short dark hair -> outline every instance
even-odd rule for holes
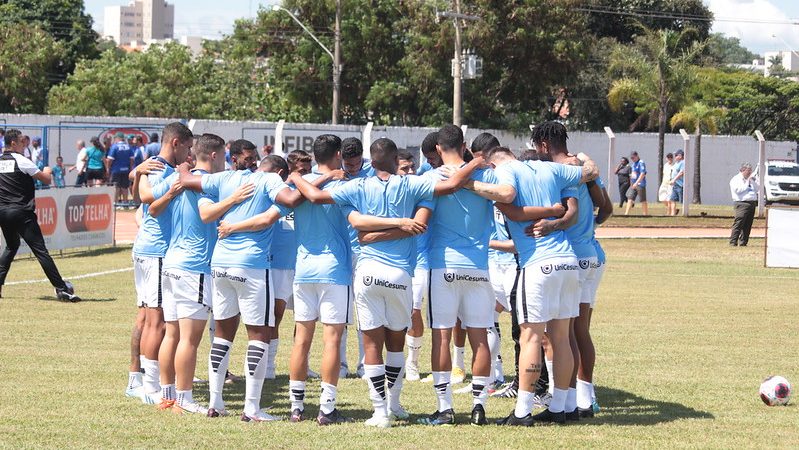
[[[4,138],[4,142],[5,146],[10,146],[14,142],[18,140],[22,134],[21,130],[15,129],[8,129],[5,133]]]
[[[397,154],[397,158],[401,160],[414,161],[414,157],[412,153],[406,150],[399,150]]]
[[[393,171],[396,162],[398,151],[396,144],[391,140],[387,138],[379,138],[370,145],[370,152],[372,165],[375,169],[389,172]]]
[[[546,142],[551,148],[560,150],[566,149],[566,143],[568,136],[566,128],[562,123],[555,121],[546,121],[536,126],[533,130],[532,137],[533,143],[537,145]]]
[[[487,162],[492,158],[498,154],[503,153],[515,157],[512,151],[506,147],[496,146],[484,151],[483,152],[483,157]]]
[[[632,151],[630,155],[633,156],[639,156],[638,152],[636,151]]]
[[[540,160],[540,155],[536,150],[532,149],[527,149],[529,150],[526,150],[520,155],[519,160],[522,161],[536,161]]]
[[[221,152],[224,147],[224,140],[220,137],[214,134],[206,133],[201,135],[192,149],[192,152],[196,157],[201,155],[207,158],[210,158],[211,154],[215,152]]]
[[[338,136],[330,134],[322,134],[315,139],[312,146],[314,157],[319,164],[327,163],[334,158],[336,153],[340,151],[342,146],[342,141]]]
[[[459,150],[462,146],[464,142],[463,132],[459,126],[448,124],[441,128],[438,133],[437,144],[444,150]]]
[[[310,154],[302,150],[294,150],[288,154],[286,159],[289,166],[294,167],[299,163],[304,162],[311,162],[311,158]]]
[[[257,149],[255,145],[250,141],[244,139],[234,140],[231,145],[230,150],[230,156],[237,156],[241,155],[245,151],[253,151],[257,154]]]
[[[152,143],[158,142],[159,137],[157,133],[154,132],[150,134],[149,138],[150,142],[154,142]]]
[[[341,146],[342,158],[347,159],[355,157],[361,157],[363,154],[363,145],[360,139],[353,137],[349,137],[341,140]]]
[[[674,154],[670,152],[666,154],[666,158],[669,159],[674,157]]]
[[[468,163],[474,159],[474,155],[469,149],[465,149],[463,153],[463,160]]]
[[[480,152],[484,152],[491,149],[495,147],[499,147],[500,143],[498,139],[493,135],[485,132],[478,135],[472,142],[470,147],[471,151],[475,153]]]
[[[422,154],[428,154],[435,151],[438,140],[439,132],[435,131],[428,134],[424,139],[421,145],[421,150]]]
[[[192,138],[193,134],[191,130],[184,124],[180,122],[172,122],[164,127],[162,132],[163,142],[169,142],[173,139],[177,139],[181,142]]]
[[[279,155],[271,154],[263,158],[259,166],[262,167],[266,164],[271,164],[272,169],[276,172],[282,170],[283,172],[281,176],[284,181],[287,179],[289,170],[287,161]]]

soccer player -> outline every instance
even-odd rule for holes
[[[134,282],[137,294],[138,315],[144,317],[139,336],[138,325],[134,327],[131,339],[131,367],[126,395],[140,397],[145,404],[153,404],[159,401],[160,394],[158,354],[165,331],[162,306],[163,297],[162,284],[163,261],[170,239],[171,223],[169,214],[162,214],[156,218],[149,214],[149,205],[145,203],[142,206],[142,221],[133,248],[134,272]],[[167,125],[162,132],[163,142],[159,155],[146,161],[132,173],[134,180],[134,192],[138,192],[138,184],[141,178],[146,175],[150,186],[154,187],[174,172],[176,166],[186,161],[193,142],[193,133],[181,122],[174,122]],[[144,371],[143,378],[138,369],[137,352],[141,354],[141,367]]]
[[[358,323],[364,337],[365,361],[364,368],[375,413],[365,424],[381,428],[390,427],[392,422],[390,415],[403,419],[409,416],[399,404],[404,364],[403,348],[406,331],[411,322],[412,300],[411,273],[415,264],[415,241],[401,230],[399,237],[362,246],[355,277],[356,307],[358,311]],[[376,176],[358,179],[326,191],[319,191],[303,180],[296,180],[297,188],[313,203],[335,203],[347,209],[349,219],[359,231],[378,231],[382,229],[399,227],[416,214],[417,207],[421,202],[433,200],[433,196],[452,194],[461,187],[482,160],[477,159],[447,180],[435,182],[431,177],[397,177],[398,151],[393,141],[381,137],[369,147]],[[371,216],[390,220],[379,221],[374,230],[365,221],[373,221]],[[388,352],[384,361],[383,355],[384,344]]]

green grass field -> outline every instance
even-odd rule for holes
[[[714,447],[799,447],[799,407],[765,407],[756,394],[761,379],[770,374],[780,374],[799,385],[797,334],[799,272],[763,268],[763,240],[753,240],[749,248],[729,248],[725,240],[646,240],[605,240],[610,263],[601,287],[593,328],[598,354],[596,372],[597,392],[602,409],[596,418],[564,427],[509,428],[460,426],[440,428],[401,424],[390,430],[371,430],[360,423],[320,429],[312,420],[304,423],[244,424],[236,416],[213,420],[202,417],[185,417],[159,411],[122,396],[127,378],[129,334],[135,312],[131,271],[75,281],[83,302],[74,305],[56,302],[47,283],[5,286],[0,306],[0,443],[4,447],[245,448],[388,448]],[[130,267],[129,247],[74,254],[56,260],[65,276]],[[288,414],[286,365],[292,326],[290,313],[281,328],[278,380],[266,382],[262,403],[278,414]],[[349,379],[340,382],[339,408],[361,421],[371,414],[365,381]],[[432,412],[436,403],[430,384],[406,383],[402,402],[415,417]],[[44,278],[35,260],[24,258],[16,262],[7,282]],[[491,419],[509,414],[515,400],[491,398],[486,409]],[[507,373],[513,367],[508,315],[503,315],[503,351]],[[229,409],[241,413],[244,383],[225,389]],[[230,368],[242,372],[245,337],[240,331]],[[466,423],[471,405],[470,395],[455,395],[459,422]],[[309,382],[307,415],[316,415],[319,382]],[[197,374],[206,379],[208,339],[204,339]],[[207,403],[206,385],[197,385],[194,397]],[[352,332],[349,353],[351,365],[357,355],[356,343]],[[311,366],[318,367],[319,355],[315,344]],[[429,362],[429,340],[421,361]]]

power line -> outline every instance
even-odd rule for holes
[[[746,18],[720,17],[710,17],[702,15],[665,11],[637,10],[629,10],[620,8],[606,7],[595,7],[587,6],[575,8],[576,11],[591,13],[638,17],[647,18],[665,19],[695,21],[714,22],[714,21],[723,22],[751,23],[762,24],[789,25],[799,25],[799,21],[793,20],[762,19]]]

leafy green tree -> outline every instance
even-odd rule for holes
[[[50,75],[58,65],[65,51],[63,46],[42,30],[28,25],[21,24],[13,27],[0,27],[0,113],[43,113],[46,102],[46,93],[51,83]]]
[[[718,65],[731,64],[751,64],[753,60],[757,59],[759,56],[741,45],[739,38],[726,36],[721,33],[712,33],[708,39],[706,51],[706,63]]]
[[[723,109],[711,107],[701,102],[694,102],[685,106],[679,111],[671,117],[670,124],[673,130],[679,126],[693,130],[695,134],[695,143],[693,155],[694,162],[693,163],[694,172],[693,181],[693,203],[701,204],[701,141],[703,130],[715,135],[718,131],[718,122],[724,113]]]
[[[708,38],[710,29],[712,24],[713,14],[702,0],[591,0],[580,5],[587,16],[588,27],[591,32],[598,37],[611,37],[622,43],[633,43],[641,33],[641,26],[647,29],[656,30],[688,31],[693,34],[696,40],[704,40]]]
[[[693,63],[704,48],[704,44],[691,40],[692,32],[687,30],[678,32],[667,30],[645,30],[644,34],[636,38],[634,45],[626,47],[618,47],[611,56],[610,68],[617,76],[607,94],[610,107],[615,111],[620,111],[628,101],[635,104],[635,111],[642,116],[657,117],[658,141],[658,169],[659,184],[662,180],[664,144],[668,118],[674,109],[678,108],[683,104],[689,87],[695,81],[697,68]]]

